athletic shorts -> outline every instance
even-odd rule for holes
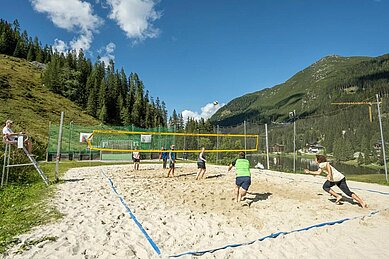
[[[175,168],[175,163],[173,161],[169,161],[169,168]]]
[[[347,196],[352,197],[353,192],[351,192],[346,182],[345,176],[343,179],[338,182],[331,182],[327,180],[323,185],[323,189],[327,192],[329,192],[330,188],[334,186],[335,185],[337,185]]]
[[[251,185],[251,177],[249,176],[239,176],[241,177],[236,177],[236,185],[242,188],[247,191],[248,190],[250,185]]]
[[[139,162],[140,162],[140,159],[138,159],[134,158],[133,161],[134,163]]]
[[[197,163],[198,169],[206,169],[206,166],[204,161],[200,161],[202,162],[198,161]]]

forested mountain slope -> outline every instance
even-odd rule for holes
[[[245,120],[255,124],[255,129],[261,129],[266,122],[269,126],[269,145],[279,144],[284,146],[286,152],[293,152],[293,130],[292,121],[289,117],[289,112],[296,110],[296,149],[302,149],[310,143],[317,142],[324,146],[325,152],[333,154],[338,160],[348,160],[352,158],[354,153],[358,151],[368,155],[363,157],[368,165],[371,161],[378,161],[382,163],[381,142],[376,101],[376,94],[380,95],[381,105],[381,112],[384,132],[384,136],[389,137],[389,54],[373,58],[367,57],[351,57],[329,56],[322,59],[300,72],[282,84],[236,98],[220,109],[211,119],[211,123],[223,126],[228,126],[241,123]],[[371,106],[373,122],[369,118],[368,105],[332,105],[336,102],[362,102],[360,101],[374,102]],[[265,143],[263,138],[260,143]],[[265,145],[261,145],[262,151]]]
[[[378,92],[382,96],[387,96],[389,93],[389,54],[374,58],[366,57],[342,57],[334,55],[323,58],[295,75],[284,83],[273,87],[239,97],[233,100],[219,110],[211,119],[214,124],[225,125],[233,125],[241,122],[245,120],[263,123],[274,121],[283,121],[287,118],[290,111],[296,110],[300,118],[312,115],[330,113],[340,108],[330,104],[334,102],[373,100]]]

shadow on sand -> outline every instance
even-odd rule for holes
[[[82,178],[76,178],[74,179],[61,179],[62,182],[74,182],[83,181],[86,179]]]
[[[206,179],[218,178],[226,175],[224,174],[218,174],[214,175],[211,175],[206,177]]]
[[[185,174],[181,174],[174,176],[177,177],[183,177],[187,176],[196,175],[196,173],[189,173]]]
[[[247,197],[247,195],[245,200],[246,200],[249,206],[251,206],[251,204],[256,202],[268,199],[268,198],[273,194],[268,192],[264,193],[258,193],[248,192],[249,196],[250,195],[255,197]]]
[[[343,196],[342,199],[338,205],[343,205],[344,202],[350,203],[352,205],[356,205],[361,206],[360,204],[356,202],[352,199],[348,197]],[[335,203],[336,201],[336,199],[334,198],[330,198],[332,199],[328,199],[332,202]]]

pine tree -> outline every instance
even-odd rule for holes
[[[24,41],[21,39],[20,39],[17,44],[15,50],[13,54],[13,56],[20,58],[26,58],[27,56],[26,46]]]
[[[34,46],[31,44],[29,44],[27,56],[27,60],[30,61],[34,61],[36,57],[35,58],[35,53]]]
[[[107,108],[105,104],[104,103],[99,112],[99,119],[102,123],[106,123],[108,118],[108,113]]]

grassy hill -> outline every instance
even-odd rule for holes
[[[369,57],[342,57],[333,55],[321,59],[305,69],[299,72],[284,83],[273,87],[239,97],[233,100],[223,107],[211,118],[211,122],[226,126],[240,123],[246,120],[264,123],[272,121],[283,121],[287,118],[290,111],[297,110],[300,118],[312,115],[335,112],[338,107],[329,104],[332,102],[345,101],[360,101],[374,98],[376,93],[380,93],[384,95],[389,94],[389,55],[382,56],[373,58]]]
[[[57,94],[52,93],[42,84],[41,80],[43,69],[41,64],[34,64],[25,60],[4,55],[0,55],[0,121],[3,125],[8,118],[14,120],[14,131],[25,131],[32,137],[34,144],[34,150],[44,150],[47,144],[47,137],[49,121],[53,123],[59,124],[61,111],[65,112],[65,123],[72,121],[77,124],[82,125],[96,125],[100,122],[88,115],[71,101]]]

